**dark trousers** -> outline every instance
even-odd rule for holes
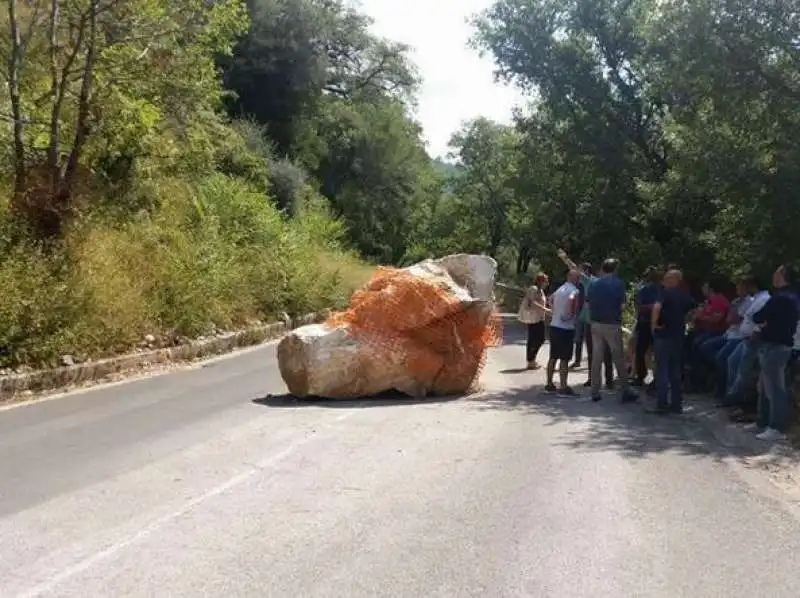
[[[603,363],[606,384],[611,385],[614,379],[613,370],[613,363],[612,354],[609,346],[606,344]],[[591,367],[593,351],[593,343],[590,323],[584,323],[585,339],[587,349],[588,361],[590,365],[590,373],[591,371]],[[591,379],[591,372],[590,374],[590,381]]]
[[[682,407],[682,357],[684,340],[681,336],[674,338],[655,338],[656,366],[656,379],[658,403],[659,408],[671,407],[676,410]]]
[[[583,354],[583,347],[586,336],[587,336],[588,324],[579,320],[576,324],[575,333],[575,347],[574,362],[577,364],[581,363]],[[592,341],[588,340],[587,343]]]
[[[638,322],[636,326],[635,367],[635,376],[638,381],[643,383],[647,377],[646,355],[648,350],[653,346],[653,336],[650,322]]]
[[[534,362],[536,359],[539,351],[545,340],[545,322],[542,321],[537,324],[527,324],[527,336],[526,353],[528,362]]]

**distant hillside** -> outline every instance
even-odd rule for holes
[[[440,172],[447,175],[456,175],[458,172],[458,167],[455,163],[447,162],[439,157],[433,159],[434,167]]]
[[[443,175],[448,178],[453,178],[459,175],[460,168],[456,164],[444,161],[443,159],[438,157],[433,160],[434,168]]]

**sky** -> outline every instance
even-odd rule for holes
[[[490,6],[492,0],[359,0],[361,10],[376,20],[372,28],[375,34],[392,40],[406,43],[413,48],[411,57],[420,71],[423,82],[418,98],[417,120],[422,124],[429,152],[434,158],[447,155],[449,139],[464,121],[481,116],[500,122],[509,123],[513,106],[524,104],[524,98],[519,92],[494,81],[492,57],[481,58],[478,53],[466,46],[472,32],[465,19]]]

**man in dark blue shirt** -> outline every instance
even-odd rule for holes
[[[753,315],[752,319],[755,324],[760,326],[758,355],[760,367],[760,378],[762,390],[759,397],[757,426],[762,430],[756,438],[767,441],[775,441],[783,439],[791,423],[791,399],[786,387],[786,368],[792,354],[795,334],[800,316],[797,296],[790,291],[790,285],[793,281],[793,273],[788,266],[780,266],[773,275],[773,284],[775,291],[764,307]]]
[[[621,328],[622,311],[626,300],[625,285],[616,274],[618,266],[617,260],[607,259],[602,264],[600,277],[588,289],[586,297],[590,314],[593,349],[590,378],[592,401],[601,401],[601,368],[605,351],[609,348],[617,371],[618,379],[621,385],[621,402],[635,402],[639,397],[630,389],[622,343]]]
[[[645,283],[637,292],[635,297],[637,314],[637,321],[635,331],[635,374],[634,385],[643,386],[647,377],[646,354],[653,344],[652,329],[652,310],[660,295],[660,287],[661,273],[654,267],[649,267],[645,273]]]
[[[678,270],[672,269],[665,274],[660,298],[653,306],[651,325],[655,344],[656,362],[657,405],[655,412],[661,414],[682,413],[682,354],[687,316],[697,305],[690,295],[681,289],[682,273]]]

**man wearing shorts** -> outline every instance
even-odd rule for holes
[[[545,390],[549,392],[556,392],[572,396],[576,394],[567,384],[570,360],[573,356],[579,290],[577,286],[580,279],[580,272],[573,269],[567,274],[567,281],[556,290],[551,297],[552,309],[552,316],[550,330],[550,354],[547,366],[547,383]],[[559,367],[560,387],[558,388],[552,383],[557,362]]]

